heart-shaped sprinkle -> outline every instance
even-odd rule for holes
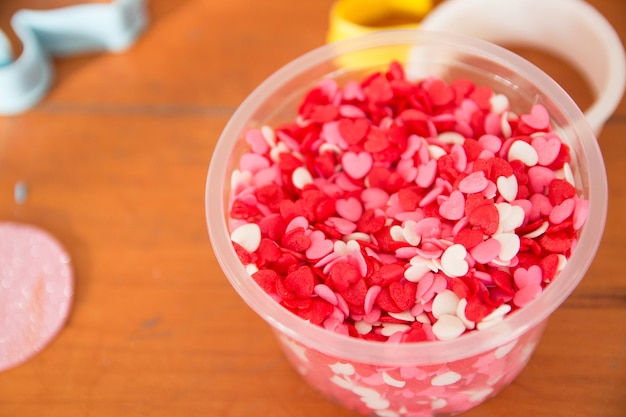
[[[537,151],[538,157],[538,164],[543,166],[547,166],[554,162],[558,156],[560,152],[561,146],[561,142],[559,138],[555,137],[548,137],[539,136],[534,138],[531,143],[533,147]]]
[[[464,215],[465,207],[465,199],[461,191],[455,190],[450,195],[448,199],[442,202],[439,208],[439,214],[444,218],[450,220],[457,220],[461,219]]]
[[[366,136],[369,129],[369,124],[364,118],[353,119],[342,119],[339,121],[338,128],[339,133],[342,137],[349,145],[353,145],[359,143]]]
[[[310,172],[304,167],[298,167],[293,171],[292,176],[292,182],[295,187],[302,190],[305,186],[313,183],[313,178]]]
[[[361,101],[365,100],[365,96],[361,87],[360,83],[352,80],[347,82],[343,89],[343,99],[350,101],[354,100],[357,101]]]
[[[529,167],[537,165],[539,158],[536,150],[528,143],[523,140],[515,140],[511,145],[508,152],[508,161],[518,160],[522,161],[525,165]]]
[[[494,135],[485,134],[478,139],[478,143],[482,146],[482,148],[490,151],[496,154],[500,149],[502,145],[502,140],[498,137]]]
[[[349,197],[346,199],[338,199],[335,203],[335,207],[338,214],[345,219],[354,222],[358,221],[361,217],[363,213],[363,208],[360,201],[354,197]]]
[[[553,207],[550,213],[549,217],[549,221],[553,224],[561,224],[573,214],[576,204],[574,198],[570,198],[565,200],[558,205]]]
[[[509,109],[509,101],[508,97],[502,94],[494,94],[489,100],[491,107],[492,113],[501,114]]]
[[[417,284],[413,282],[407,281],[393,281],[389,286],[389,293],[393,301],[398,307],[402,311],[410,309],[416,302],[416,298]]]
[[[513,259],[518,253],[520,249],[520,238],[514,233],[502,233],[493,235],[493,239],[497,240],[500,243],[501,247],[500,253],[498,257],[502,262],[507,262]]]
[[[469,271],[469,266],[465,258],[467,255],[466,247],[458,244],[454,244],[446,249],[441,257],[442,268],[445,274],[453,278],[463,276]]]
[[[432,331],[438,340],[452,340],[462,335],[466,330],[464,323],[456,315],[448,314],[443,314],[432,326]],[[434,385],[439,386],[448,385],[461,379],[461,375],[451,371],[434,378],[431,383]]]
[[[252,152],[260,155],[264,154],[269,150],[269,146],[263,135],[260,130],[256,129],[250,129],[246,134],[245,139],[246,137],[246,142],[250,145]]]
[[[455,94],[454,89],[449,86],[441,80],[436,79],[426,85],[427,90],[430,96],[430,100],[434,106],[444,106],[449,103],[455,98]]]
[[[513,300],[514,304],[519,307],[523,307],[527,305],[540,295],[542,291],[542,287],[539,285],[530,285],[520,289],[520,290],[515,293]]]
[[[461,180],[459,184],[459,190],[466,194],[470,194],[482,192],[488,186],[488,181],[483,171],[478,171],[470,174]]]
[[[431,272],[431,268],[425,264],[419,265],[412,265],[404,271],[404,278],[409,281],[417,283],[429,272]]]
[[[470,253],[474,259],[478,262],[482,264],[488,264],[493,260],[500,255],[501,249],[501,245],[499,241],[495,239],[491,238],[484,241],[480,243],[471,249]]]
[[[298,267],[287,275],[284,280],[284,285],[286,289],[294,293],[298,298],[303,299],[310,297],[313,292],[315,285],[315,275],[309,266],[305,266]]]
[[[334,250],[334,246],[332,240],[326,238],[323,232],[316,230],[309,234],[309,238],[311,242],[311,244],[305,252],[306,257],[309,259],[320,259],[327,255]]]
[[[532,107],[530,114],[525,114],[520,117],[523,122],[527,125],[534,129],[539,130],[543,130],[548,128],[550,123],[550,118],[548,113],[545,107],[541,105],[537,104]]]
[[[434,160],[430,160],[425,164],[423,164],[417,167],[417,176],[415,180],[416,184],[422,188],[426,188],[430,187],[433,183],[435,179],[437,172],[437,162]]]
[[[366,176],[372,167],[373,161],[372,154],[365,152],[361,152],[357,153],[353,152],[347,152],[342,155],[341,160],[344,172],[353,179],[360,179]]]
[[[497,231],[499,224],[499,215],[498,210],[494,204],[484,204],[472,210],[468,217],[469,223],[474,226],[480,227],[486,235],[492,235]]]
[[[236,243],[242,247],[247,251],[251,253],[255,252],[259,247],[262,238],[261,233],[261,229],[257,224],[253,223],[246,223],[234,230],[231,234],[231,241]]]
[[[453,291],[449,290],[445,290],[438,294],[437,294],[433,300],[432,307],[432,313],[435,318],[439,319],[442,315],[447,314],[455,315],[460,299]]]
[[[239,167],[241,171],[248,171],[253,174],[261,170],[269,167],[270,163],[268,159],[264,156],[253,153],[248,153],[243,155],[240,161]]]
[[[522,268],[518,268],[514,271],[513,276],[514,281],[517,288],[523,288],[529,286],[537,286],[541,284],[542,278],[542,271],[540,267],[536,265],[532,265],[527,269]]]
[[[500,194],[506,201],[511,202],[515,200],[517,196],[518,192],[518,184],[517,179],[514,174],[507,177],[502,176],[498,177],[496,183],[498,191]]]

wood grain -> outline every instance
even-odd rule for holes
[[[268,326],[243,303],[221,273],[210,246],[204,218],[204,184],[213,147],[229,116],[251,90],[280,66],[324,42],[330,0],[312,2],[232,0],[150,0],[150,28],[130,50],[115,54],[96,54],[55,60],[56,74],[53,90],[36,108],[19,116],[0,117],[0,220],[24,222],[40,226],[58,238],[72,256],[76,279],[76,297],[68,324],[48,348],[24,364],[0,374],[0,417],[209,416],[354,416],[308,387],[286,363]],[[469,417],[578,416],[623,417],[626,413],[626,287],[621,260],[626,252],[626,183],[623,179],[626,162],[626,104],[624,99],[599,138],[606,160],[610,191],[608,224],[599,252],[582,284],[553,316],[542,341],[525,371],[500,395],[464,415]],[[594,0],[589,2],[603,12],[626,41],[626,2]],[[21,7],[52,7],[73,2],[4,0],[0,4],[0,24],[6,25],[11,13]],[[28,197],[22,205],[13,200],[13,187],[19,180],[28,185]]]

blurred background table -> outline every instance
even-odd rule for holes
[[[48,96],[32,110],[18,116],[0,117],[0,220],[30,223],[52,232],[71,254],[76,278],[75,300],[67,325],[49,347],[24,364],[0,374],[0,417],[145,416],[354,416],[308,387],[285,361],[267,325],[243,303],[222,274],[211,249],[204,219],[204,184],[213,146],[230,115],[252,89],[282,65],[324,42],[331,0],[307,1],[277,0],[151,0],[148,4],[151,25],[130,50],[116,54],[96,54],[55,60],[55,82]],[[609,175],[610,201],[608,223],[601,248],[583,283],[553,316],[544,337],[527,368],[515,382],[501,394],[464,416],[569,416],[625,417],[626,413],[626,281],[622,263],[626,247],[626,180],[626,103],[624,99],[599,136]],[[80,3],[66,0],[1,0],[0,26],[9,31],[8,18],[17,8],[47,8]],[[589,2],[608,18],[626,44],[626,1],[594,0]],[[29,187],[26,201],[18,205],[13,196],[14,185],[21,181]],[[579,86],[568,73],[557,70],[555,77],[575,90]]]

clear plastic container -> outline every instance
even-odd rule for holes
[[[467,410],[495,395],[510,383],[523,369],[540,339],[548,318],[576,287],[585,274],[599,245],[605,222],[607,206],[607,185],[603,160],[594,134],[580,109],[558,85],[537,67],[509,51],[487,42],[458,35],[410,30],[381,32],[324,46],[291,62],[262,83],[239,107],[226,126],[215,149],[209,169],[206,192],[206,214],[210,237],[218,261],[231,284],[250,307],[270,324],[293,367],[314,387],[336,402],[365,415],[392,416],[448,416]],[[247,130],[265,125],[276,126],[294,119],[298,103],[306,92],[322,79],[332,78],[341,84],[348,80],[360,80],[364,74],[386,69],[391,58],[402,62],[412,76],[433,75],[448,80],[464,77],[508,96],[512,111],[526,112],[535,104],[542,104],[549,112],[553,128],[571,148],[573,170],[580,193],[589,200],[589,215],[571,259],[555,280],[530,304],[510,315],[497,325],[447,341],[395,344],[366,341],[336,334],[309,323],[285,309],[268,295],[250,278],[231,245],[227,219],[231,175],[247,145],[243,137]]]

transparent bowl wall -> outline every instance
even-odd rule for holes
[[[521,372],[539,341],[548,317],[576,287],[586,272],[600,243],[607,211],[607,185],[603,160],[595,137],[583,114],[570,97],[548,76],[526,60],[491,43],[458,35],[413,30],[381,32],[324,46],[294,60],[267,79],[241,104],[226,126],[215,149],[209,168],[206,193],[206,216],[213,249],[226,277],[249,306],[272,327],[287,357],[299,373],[313,386],[338,403],[366,415],[393,416],[409,415],[438,416],[452,415],[474,407],[503,389]],[[359,80],[374,71],[387,70],[391,58],[404,64],[410,77],[437,76],[448,81],[458,78],[466,78],[506,95],[514,112],[525,113],[535,104],[542,104],[548,110],[553,128],[571,148],[573,169],[579,192],[590,201],[589,215],[571,259],[559,275],[538,298],[494,327],[464,335],[454,340],[418,343],[390,344],[360,340],[336,334],[307,322],[288,311],[273,300],[249,277],[232,248],[227,227],[227,217],[231,172],[237,167],[239,158],[248,148],[243,136],[247,130],[265,125],[277,126],[294,120],[299,103],[305,93],[321,80],[331,78],[342,84],[349,80]]]

